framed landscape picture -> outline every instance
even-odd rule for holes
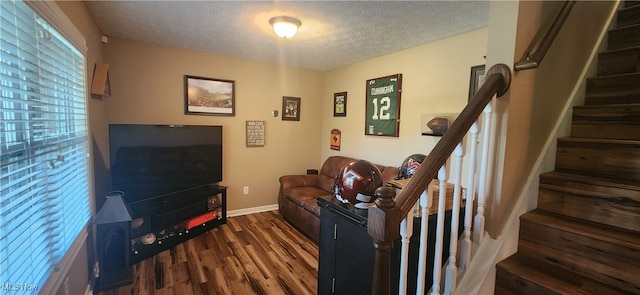
[[[184,75],[185,114],[210,115],[235,116],[235,88],[234,81]]]
[[[365,126],[365,135],[388,136],[395,137],[399,136],[400,111],[402,78],[402,73],[388,76],[372,79],[366,81],[366,103]]]

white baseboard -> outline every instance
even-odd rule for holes
[[[274,204],[272,205],[268,205],[256,207],[227,211],[227,216],[230,217],[245,215],[257,213],[270,211],[277,210],[278,208],[278,204]]]

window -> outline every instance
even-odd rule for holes
[[[39,292],[47,280],[59,269],[62,259],[86,227],[90,217],[90,193],[85,75],[85,56],[53,26],[23,2],[11,0],[1,0],[0,5],[0,146],[1,157],[0,186],[0,294],[15,290],[19,294]]]

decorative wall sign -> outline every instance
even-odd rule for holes
[[[345,117],[347,113],[346,114],[347,108],[347,92],[341,92],[337,93],[334,93],[334,117]]]
[[[402,79],[402,74],[396,74],[394,75],[372,79],[366,81],[366,106],[365,129],[365,135],[390,136],[395,137],[399,137],[400,110]]]
[[[234,81],[184,75],[184,80],[185,114],[216,115],[231,116],[235,116],[235,96]]]
[[[341,131],[338,129],[333,129],[331,130],[330,145],[331,149],[339,151],[340,150],[341,142]]]
[[[469,92],[469,96],[468,101],[470,101],[478,90],[482,85],[484,83],[485,75],[485,65],[477,65],[479,66],[475,66],[471,67],[470,87]]]
[[[265,143],[265,121],[255,121],[248,120],[246,123],[246,147],[263,147]]]
[[[283,97],[282,112],[282,120],[300,121],[300,107],[301,99],[296,97],[285,97],[287,96]]]
[[[93,75],[91,90],[91,94],[103,96],[111,96],[108,68],[108,64],[101,62],[96,62]]]

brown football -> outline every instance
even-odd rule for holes
[[[449,126],[449,120],[446,118],[441,117],[437,117],[432,119],[427,123],[427,127],[428,127],[432,130],[434,135],[443,135],[447,130]]]

